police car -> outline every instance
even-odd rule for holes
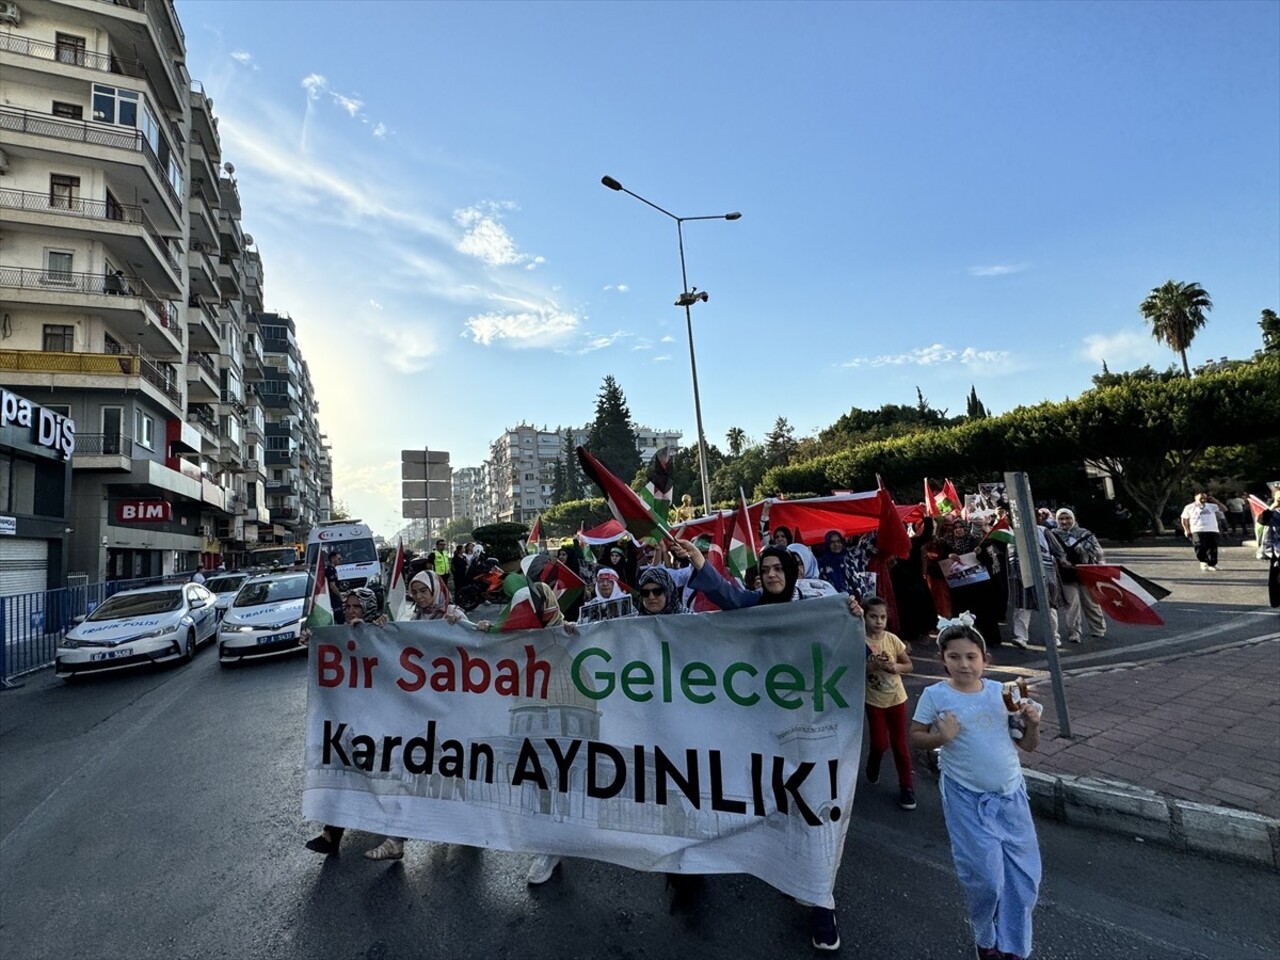
[[[56,648],[56,676],[66,679],[82,674],[110,671],[148,663],[160,663],[182,659],[191,660],[198,645],[214,638],[217,626],[215,596],[200,584],[188,583],[144,588],[120,592],[110,597],[70,629]]]
[[[223,617],[241,587],[250,576],[246,573],[227,573],[209,576],[204,583],[205,588],[215,595],[217,616],[219,620]]]
[[[308,594],[308,575],[304,572],[253,577],[242,585],[222,620],[218,630],[219,660],[224,667],[245,659],[291,653],[306,647],[301,635],[305,604]]]

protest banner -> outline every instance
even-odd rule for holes
[[[313,820],[380,833],[513,851],[594,858],[646,871],[752,874],[787,894],[815,904],[830,904],[858,776],[865,680],[865,637],[861,620],[848,614],[846,597],[833,597],[712,614],[639,617],[582,624],[573,636],[556,627],[491,636],[440,620],[325,628],[314,632],[310,653],[303,814]]]

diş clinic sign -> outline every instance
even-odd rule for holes
[[[57,452],[65,459],[71,459],[75,446],[75,421],[47,409],[5,389],[0,388],[0,428],[16,425],[30,430],[31,441],[34,445],[48,448]]]

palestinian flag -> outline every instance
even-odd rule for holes
[[[540,515],[537,515],[527,537],[525,550],[527,555],[533,555],[539,553],[539,544],[542,538]]]
[[[731,575],[726,564],[725,542],[728,537],[723,512],[716,511],[713,529],[704,537],[708,542],[703,551],[709,563],[725,578],[729,579]],[[703,543],[698,542],[699,548]]]
[[[584,561],[591,564],[596,563],[596,558],[589,544],[584,538],[584,525],[580,523],[580,528],[576,538],[582,553]]]
[[[1260,518],[1263,511],[1271,509],[1267,504],[1255,495],[1250,494],[1248,498],[1248,504],[1252,513],[1254,523],[1257,524],[1261,522]]]
[[[1169,590],[1132,572],[1123,566],[1109,565],[1077,565],[1075,569],[1079,582],[1099,604],[1106,615],[1120,623],[1147,625],[1162,625],[1163,621],[1153,608],[1154,604],[1170,594]]]
[[[673,486],[671,456],[668,447],[664,446],[655,453],[646,471],[646,483],[640,492],[640,497],[645,501],[656,516],[660,518],[667,518],[671,508],[673,496]]]
[[[962,502],[950,480],[945,480],[942,490],[935,493],[928,479],[924,479],[924,496],[926,508],[926,515],[933,517],[945,516],[960,510]]]
[[[987,539],[996,542],[1008,545],[1013,545],[1015,541],[1015,536],[1007,516],[997,520],[987,535]]]
[[[489,628],[490,633],[503,633],[529,629],[542,629],[550,618],[545,606],[542,593],[523,586],[513,596],[510,603],[499,613]]]
[[[747,570],[751,567],[758,565],[758,551],[751,520],[744,493],[740,490],[742,501],[742,507],[735,511],[727,560],[728,566],[737,577],[745,583]]]
[[[671,539],[671,534],[664,520],[657,517],[647,503],[638,496],[629,486],[614,475],[582,446],[575,448],[586,478],[600,489],[616,519],[636,538],[656,543],[664,538]]]
[[[562,562],[553,559],[532,572],[533,578],[552,587],[562,614],[571,608],[582,596],[585,591],[585,582]]]
[[[324,550],[318,550],[316,566],[313,572],[313,587],[305,626],[311,629],[333,625],[335,621],[330,600],[327,581],[325,575]]]
[[[406,596],[406,587],[404,579],[404,554],[403,539],[398,542],[397,550],[388,579],[388,585],[385,595],[385,603],[384,612],[389,620],[396,621],[407,619],[405,608]]]

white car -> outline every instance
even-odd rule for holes
[[[308,575],[304,572],[285,574],[276,574],[251,578],[241,587],[222,620],[218,630],[219,658],[221,665],[227,666],[245,659],[293,653],[306,647],[301,634],[306,600],[308,596]]]
[[[250,575],[246,573],[223,573],[209,576],[204,583],[205,588],[215,595],[217,616],[219,620],[225,616],[226,612],[242,585],[248,580]]]
[[[191,660],[198,645],[214,638],[217,626],[215,596],[200,584],[188,583],[144,588],[120,592],[110,597],[68,631],[56,650],[56,676],[66,679],[82,674],[111,671],[148,663],[161,663],[180,659]]]

